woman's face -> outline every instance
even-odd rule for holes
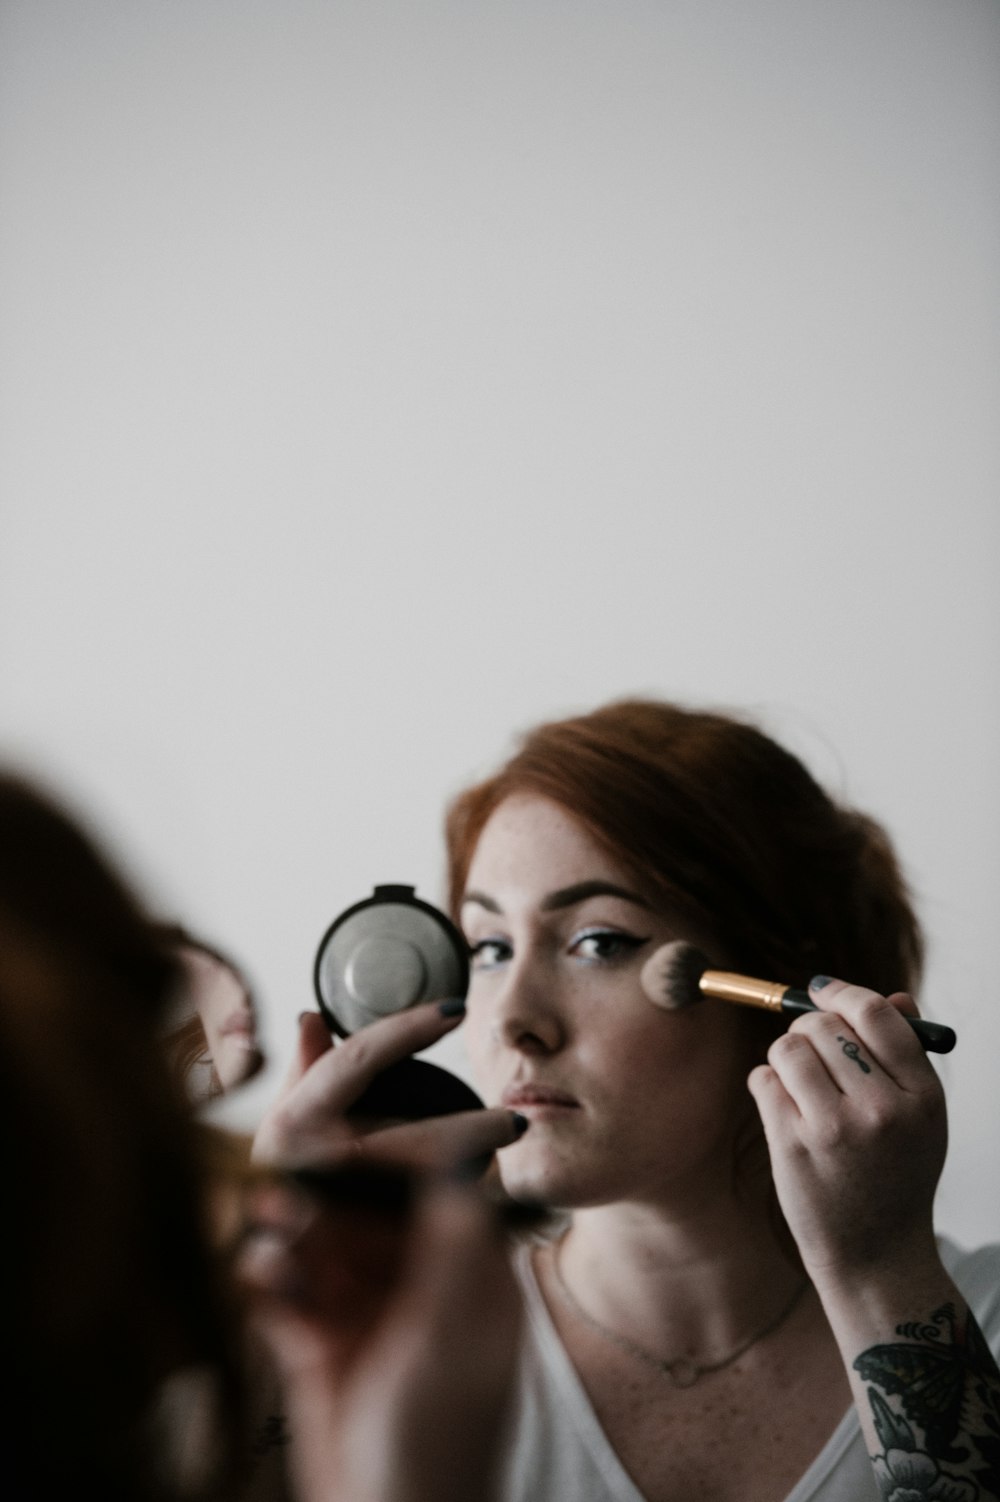
[[[250,998],[240,977],[228,966],[200,949],[182,947],[180,955],[188,982],[188,990],[199,1015],[214,1069],[224,1091],[240,1083],[253,1073],[260,1061],[256,1032],[256,1019]]]
[[[658,946],[683,935],[562,807],[544,798],[518,794],[500,803],[483,830],[471,863],[461,921],[473,953],[465,1033],[472,1064],[488,1105],[506,1105],[530,1118],[530,1130],[499,1156],[504,1182],[510,1193],[568,1207],[625,1201],[664,1202],[704,1185],[714,1166],[723,1175],[731,1170],[733,1136],[748,1114],[746,1051],[735,1008],[709,1000],[673,1013],[652,1006],[640,986],[640,968]]]

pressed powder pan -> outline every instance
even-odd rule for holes
[[[376,885],[372,896],[346,909],[328,928],[319,945],[314,968],[314,985],[321,1012],[331,1032],[344,1037],[375,1021],[426,1001],[465,998],[469,977],[468,947],[462,935],[442,911],[416,897],[412,885]],[[472,1089],[448,1071],[420,1060],[406,1059],[384,1070],[352,1108],[352,1115],[409,1120],[483,1107],[481,1101]]]

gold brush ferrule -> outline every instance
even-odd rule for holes
[[[702,994],[723,1000],[773,1011],[780,1011],[782,1001],[788,989],[787,985],[753,978],[740,974],[707,969],[702,975],[699,982],[699,988]]]

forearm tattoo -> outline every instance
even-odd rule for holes
[[[874,1346],[857,1357],[853,1366],[867,1384],[873,1422],[881,1449],[872,1458],[880,1493],[884,1499],[938,1499],[942,1502],[993,1502],[1000,1497],[1000,1371],[972,1315],[967,1311],[960,1319],[950,1302],[933,1312],[928,1323],[908,1323],[895,1327],[900,1342]]]

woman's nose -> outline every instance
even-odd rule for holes
[[[527,965],[514,963],[508,970],[499,986],[490,1027],[491,1042],[531,1054],[545,1054],[557,1051],[564,1040],[564,1028],[558,1005],[554,980],[547,982],[545,976]]]

